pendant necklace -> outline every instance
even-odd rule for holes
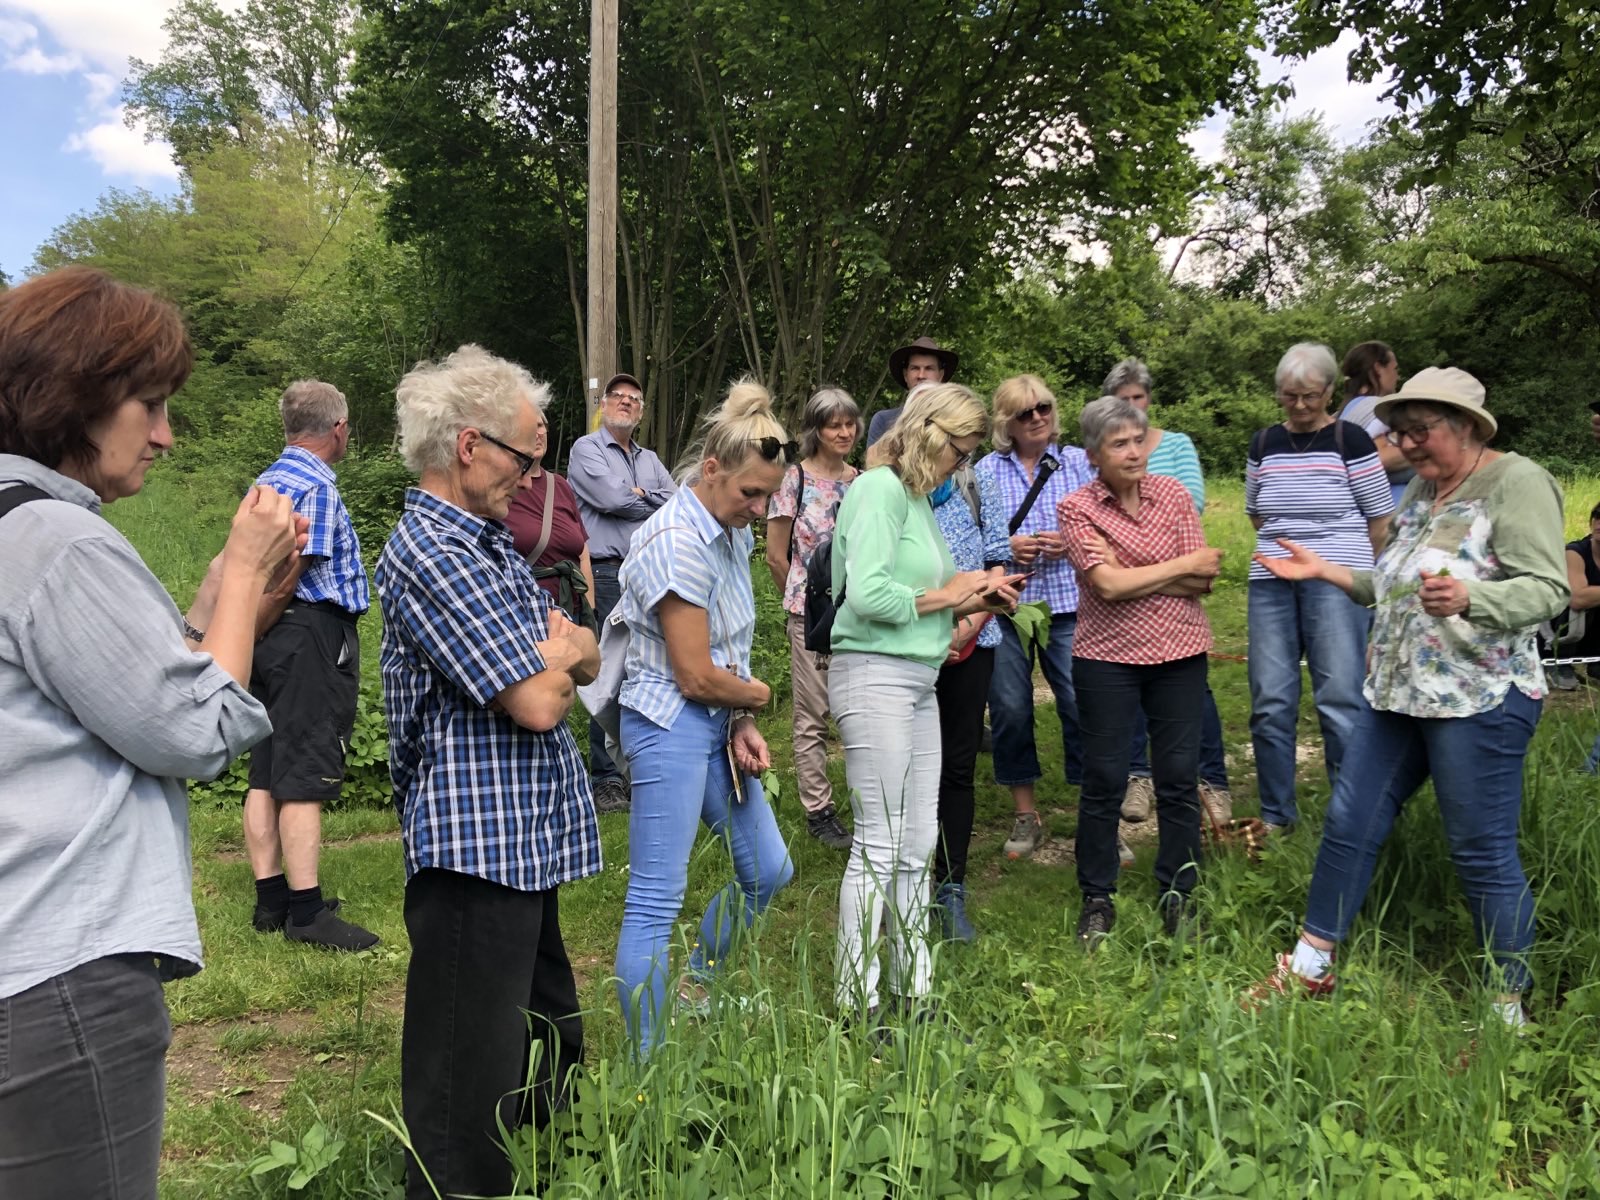
[[[1328,428],[1331,421],[1310,431],[1306,441],[1303,445],[1295,441],[1296,435],[1290,428],[1287,422],[1283,423],[1292,450],[1296,453],[1304,453],[1322,430]]]
[[[1435,509],[1452,495],[1475,473],[1479,466],[1486,447],[1481,447],[1471,469],[1454,484],[1441,494],[1436,495],[1433,504]]]

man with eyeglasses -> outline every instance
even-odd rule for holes
[[[279,400],[287,449],[256,481],[289,496],[310,525],[292,593],[282,587],[276,602],[263,603],[259,624],[264,631],[254,654],[251,690],[265,705],[273,724],[273,735],[252,750],[243,820],[246,849],[256,880],[257,901],[252,923],[257,932],[281,932],[290,940],[339,951],[362,951],[378,944],[379,936],[336,915],[340,901],[323,897],[319,880],[321,804],[339,799],[345,770],[345,750],[353,730],[359,692],[360,653],[357,621],[370,605],[368,581],[353,523],[341,498],[332,466],[346,457],[350,431],[346,399],[336,387],[318,380],[292,382]]]
[[[600,428],[576,440],[570,450],[567,478],[577,498],[581,517],[587,532],[595,587],[594,606],[597,621],[602,626],[621,596],[617,575],[627,555],[633,533],[677,490],[670,474],[654,452],[637,444],[634,437],[643,415],[643,389],[636,377],[621,372],[610,379],[603,392]],[[590,770],[598,813],[625,811],[630,807],[629,792],[606,746],[604,730],[592,720],[590,726]]]

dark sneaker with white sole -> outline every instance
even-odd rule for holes
[[[631,793],[627,784],[620,778],[613,777],[601,780],[594,785],[595,810],[597,814],[603,814],[629,811],[631,807]]]
[[[853,842],[852,834],[840,821],[835,807],[830,804],[826,808],[807,815],[807,827],[810,835],[832,850],[847,851],[851,849]]]
[[[1076,932],[1077,937],[1087,950],[1092,950],[1109,935],[1115,925],[1115,911],[1111,899],[1103,897],[1085,897]]]
[[[325,905],[308,924],[299,925],[290,920],[284,927],[285,936],[289,940],[338,951],[357,952],[369,949],[379,944],[379,936],[337,916]]]

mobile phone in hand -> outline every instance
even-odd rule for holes
[[[1010,583],[1014,590],[1020,592],[1033,576],[1035,572],[1026,572],[1010,578]],[[997,589],[983,594],[981,602],[987,606],[991,607],[1004,603],[1003,598]]]

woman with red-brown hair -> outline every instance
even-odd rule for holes
[[[164,1055],[171,1034],[160,983],[199,970],[200,944],[191,895],[185,778],[211,778],[271,730],[263,707],[247,693],[258,608],[269,582],[282,574],[305,534],[287,498],[265,488],[252,490],[234,517],[231,535],[186,619],[131,546],[100,514],[101,505],[138,493],[156,456],[172,445],[165,404],[190,374],[192,352],[178,312],[153,295],[86,268],[67,267],[0,295],[0,630],[0,1196],[155,1198],[164,1101]]]

